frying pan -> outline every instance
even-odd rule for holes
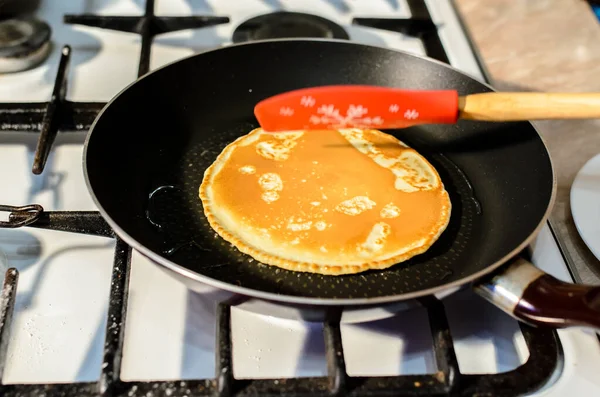
[[[529,263],[520,253],[536,235],[548,217],[556,191],[556,182],[547,148],[531,123],[488,123],[463,120],[454,125],[428,125],[388,131],[419,151],[437,168],[454,205],[448,228],[427,252],[388,269],[343,276],[330,276],[293,272],[255,262],[218,237],[207,223],[197,192],[205,170],[228,143],[258,127],[252,108],[262,99],[289,90],[322,85],[361,84],[414,89],[457,89],[460,95],[493,91],[490,87],[442,63],[395,50],[335,40],[307,39],[285,39],[252,42],[225,47],[180,60],[147,74],[120,92],[98,115],[87,138],[84,150],[84,171],[88,188],[103,216],[121,238],[192,289],[208,284],[235,294],[288,305],[327,309],[333,305],[354,308],[405,302],[432,295],[443,297],[463,287],[473,287],[479,294],[518,319],[530,323],[558,326],[582,325],[600,328],[600,289],[560,282]]]

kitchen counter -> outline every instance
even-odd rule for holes
[[[493,86],[500,91],[593,92],[600,92],[600,25],[587,2],[580,0],[455,0],[458,9],[472,37],[493,80]],[[575,270],[578,281],[600,285],[600,262],[592,254],[579,236],[572,219],[569,198],[571,185],[579,169],[591,158],[600,152],[600,120],[571,121],[546,121],[533,123],[548,144],[557,175],[558,195],[550,220],[551,226],[566,254],[566,259]]]

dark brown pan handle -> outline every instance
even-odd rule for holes
[[[557,328],[561,328],[573,326],[590,327],[600,331],[600,287],[568,283],[559,280],[552,276],[547,274],[523,258],[518,258],[498,273],[481,282],[475,286],[475,291],[487,300],[514,317],[527,323],[537,326],[551,326]]]

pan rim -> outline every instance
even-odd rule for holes
[[[120,238],[141,254],[156,264],[164,267],[168,270],[193,281],[224,290],[236,294],[259,299],[286,304],[321,306],[360,306],[384,304],[420,298],[437,294],[441,292],[447,295],[491,273],[509,261],[526,248],[537,236],[547,221],[554,206],[557,193],[557,178],[553,161],[546,141],[533,124],[528,122],[536,133],[546,151],[550,165],[550,170],[552,174],[552,190],[547,207],[537,226],[533,229],[529,236],[500,259],[481,270],[454,281],[433,287],[403,294],[381,296],[370,298],[319,298],[273,293],[234,285],[192,271],[158,254],[139,242],[125,231],[111,218],[98,199],[91,184],[87,167],[87,159],[89,143],[97,124],[106,110],[124,93],[143,79],[159,71],[172,65],[203,54],[236,47],[277,42],[316,42],[335,43],[381,49],[432,62],[476,81],[492,91],[497,92],[494,88],[470,74],[461,71],[448,64],[429,57],[414,54],[380,45],[371,45],[339,39],[313,38],[279,38],[237,43],[219,47],[187,56],[165,64],[139,77],[126,86],[108,101],[95,118],[89,130],[84,143],[82,160],[85,183],[92,200],[102,216]]]

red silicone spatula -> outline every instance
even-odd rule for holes
[[[279,94],[259,102],[255,107],[255,115],[264,130],[270,132],[315,129],[360,128],[390,129],[401,128],[423,123],[446,124],[455,123],[460,118],[465,119],[491,121],[507,121],[553,119],[600,118],[600,93],[486,93],[461,96],[455,90],[408,90],[373,86],[351,85],[335,85],[301,89]]]

